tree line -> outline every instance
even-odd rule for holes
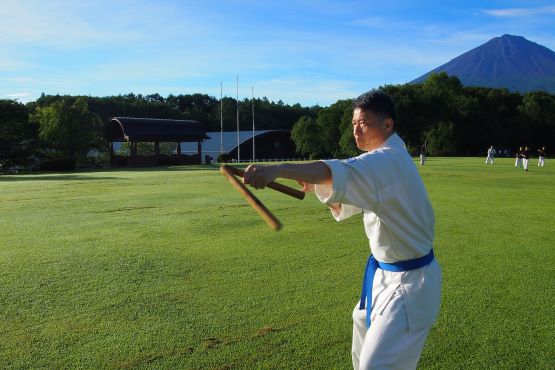
[[[53,95],[42,94],[36,101],[24,104],[11,100],[0,100],[0,166],[4,169],[15,165],[30,166],[40,164],[44,170],[62,164],[70,168],[94,161],[107,160],[108,143],[104,137],[104,125],[109,117],[122,116],[197,120],[206,125],[208,131],[220,131],[220,113],[223,112],[224,131],[236,130],[236,117],[237,101],[229,96],[220,100],[206,94],[174,95],[169,96],[132,94],[104,97]],[[426,144],[428,153],[432,155],[483,155],[490,145],[515,151],[521,144],[536,148],[540,146],[553,147],[555,136],[555,96],[542,91],[521,94],[502,89],[479,87],[463,87],[459,79],[441,73],[431,75],[423,84],[388,85],[380,87],[394,98],[397,106],[396,130],[404,140],[410,152],[415,155],[422,144]],[[260,130],[277,129],[290,129],[299,154],[313,158],[346,157],[359,154],[352,136],[352,100],[340,100],[327,107],[304,107],[299,104],[290,105],[263,98],[239,101],[240,129],[250,130],[252,126],[252,104],[254,104],[256,128]],[[104,154],[104,159],[92,158],[88,155],[92,149]]]
[[[491,145],[499,149],[506,149],[513,154],[521,146],[528,146],[534,150],[542,146],[552,149],[555,138],[555,96],[542,91],[532,92],[523,95],[503,89],[480,87],[463,87],[459,79],[443,72],[438,74],[432,74],[423,84],[386,85],[380,88],[393,97],[397,107],[396,128],[412,155],[417,155],[422,145],[426,145],[428,154],[442,156],[469,156],[484,155]],[[304,116],[293,126],[292,137],[300,154],[315,158],[332,157],[337,158],[353,156],[360,153],[355,144],[352,133],[352,100],[341,100],[328,107],[320,110],[315,118],[311,116]]]
[[[109,144],[104,137],[104,126],[110,117],[119,116],[195,120],[203,123],[208,131],[219,131],[222,115],[224,131],[232,131],[237,129],[237,104],[239,108],[240,130],[252,130],[252,108],[254,104],[256,130],[289,129],[303,116],[315,117],[320,108],[319,106],[303,107],[299,104],[289,105],[282,102],[269,101],[266,97],[240,100],[227,97],[220,100],[206,94],[170,95],[165,98],[157,94],[148,95],[132,94],[104,97],[57,95],[48,95],[42,94],[36,101],[24,104],[11,100],[0,100],[0,167],[5,169],[14,166],[35,166],[39,163],[41,169],[74,168],[78,165],[94,165],[90,162],[107,162]],[[91,150],[101,153],[100,157],[89,155]]]

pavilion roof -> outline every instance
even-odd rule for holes
[[[111,117],[106,128],[106,138],[112,142],[123,141],[148,142],[196,142],[203,141],[209,138],[206,134],[206,129],[201,123],[192,120],[159,119],[145,118],[123,117]]]

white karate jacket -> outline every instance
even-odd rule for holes
[[[371,252],[378,261],[389,263],[418,258],[428,254],[433,245],[434,235],[434,213],[421,178],[401,138],[396,134],[392,134],[379,148],[347,160],[330,160],[322,161],[330,168],[332,175],[332,185],[315,185],[315,192],[320,201],[327,204],[339,203],[341,208],[340,212],[331,211],[336,220],[341,221],[363,211],[364,228],[369,241]],[[372,317],[382,312],[394,291],[399,290],[404,299],[410,330],[416,330],[431,326],[435,321],[439,311],[441,292],[441,271],[436,260],[430,264],[420,269],[402,272],[394,272],[378,269],[374,278],[372,303]],[[361,283],[365,264],[365,261],[361,261]]]

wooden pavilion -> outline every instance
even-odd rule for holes
[[[110,144],[110,157],[112,166],[139,166],[163,164],[200,164],[202,156],[202,142],[208,138],[205,127],[199,122],[192,120],[159,119],[124,117],[114,117],[109,119],[106,129],[106,137]],[[138,156],[137,146],[139,142],[154,142],[154,156]],[[114,151],[114,142],[130,142],[130,157],[117,156]],[[160,155],[160,142],[177,142],[176,156]],[[197,155],[182,155],[181,142],[197,142]]]

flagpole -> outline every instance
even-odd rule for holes
[[[237,105],[237,115],[236,113],[237,119],[237,160],[239,164],[240,162],[240,140],[239,129],[240,131],[239,124],[239,101],[238,97],[239,81],[238,74],[237,76],[237,93],[236,97],[237,97],[236,101]]]
[[[221,126],[220,137],[220,161],[223,162],[223,86],[222,82],[220,82],[221,88],[220,107],[220,122]]]
[[[254,108],[254,88],[252,85],[252,102],[251,100],[252,106],[252,162],[254,162],[256,157],[255,154],[255,127]]]

